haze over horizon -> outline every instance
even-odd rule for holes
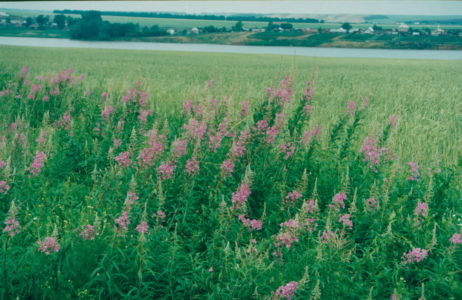
[[[196,1],[154,1],[150,2],[140,1],[46,1],[42,2],[0,2],[0,9],[24,9],[50,11],[66,9],[112,11],[121,11],[172,12],[196,14],[205,13],[250,13],[273,14],[277,13],[298,14],[345,14],[366,15],[373,14],[396,15],[462,15],[462,2],[456,1],[302,1]]]

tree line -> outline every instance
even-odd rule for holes
[[[101,15],[112,16],[138,17],[159,18],[193,19],[210,20],[246,21],[271,22],[281,22],[306,23],[324,23],[324,20],[320,19],[310,18],[285,18],[273,17],[261,15],[248,14],[242,15],[233,15],[229,16],[219,15],[198,15],[175,13],[153,12],[127,12],[105,11],[101,11]],[[74,10],[67,9],[63,10],[54,10],[54,13],[61,14],[82,14],[89,11],[81,10]]]

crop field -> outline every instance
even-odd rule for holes
[[[4,223],[1,235],[0,299],[446,299],[462,299],[462,204],[461,199],[462,61],[362,59],[332,59],[288,56],[82,49],[62,49],[0,46],[0,220]]]

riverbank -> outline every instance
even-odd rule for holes
[[[462,37],[442,35],[440,36],[420,36],[382,35],[327,33],[279,32],[281,33],[268,32],[262,32],[258,33],[250,32],[227,32],[223,33],[212,33],[177,35],[172,35],[152,37],[130,37],[110,39],[114,41],[150,42],[165,43],[210,44],[233,45],[262,46],[318,47],[329,48],[350,48],[373,49],[405,49],[440,50],[462,50]],[[0,28],[0,36],[21,37],[60,38],[70,38],[69,32],[58,30],[34,30],[22,28],[5,28]]]

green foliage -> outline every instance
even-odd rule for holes
[[[0,237],[1,251],[0,292],[1,298],[66,299],[125,298],[272,299],[279,287],[295,281],[297,286],[293,299],[383,299],[393,294],[399,299],[459,299],[461,295],[462,248],[448,240],[460,231],[461,205],[460,157],[457,143],[460,126],[455,117],[460,89],[455,83],[460,80],[459,63],[430,62],[424,67],[414,61],[297,59],[287,58],[227,55],[132,52],[49,50],[2,47],[0,59],[0,160],[6,164],[0,168],[0,179],[10,186],[6,193],[0,191],[0,220],[16,219],[21,226],[13,237],[9,228]],[[403,255],[416,247],[429,251],[420,262],[407,263]],[[38,243],[51,236],[59,245],[59,250],[43,254]],[[249,184],[250,193],[242,207],[235,203],[236,193],[243,184]],[[47,155],[36,177],[31,172],[37,152]],[[170,178],[163,178],[159,167],[168,161],[176,166]],[[262,230],[250,230],[241,217],[262,222]],[[63,67],[58,54],[70,65],[78,60],[75,71],[57,71]],[[200,166],[198,173],[188,173],[188,160],[196,158]],[[234,170],[227,174],[222,166],[227,158],[235,162]],[[158,150],[150,163],[143,160],[150,146]],[[131,163],[125,166],[116,157],[127,151]],[[184,155],[179,154],[177,141],[188,140]],[[408,162],[418,162],[418,174],[413,174]],[[332,198],[345,193],[344,207]],[[243,98],[251,104],[248,112],[240,108]],[[428,206],[425,214],[416,209],[420,201]],[[302,92],[309,78],[314,92]],[[124,211],[129,219],[126,230],[121,224]],[[338,220],[348,214],[353,227]],[[399,116],[396,124],[387,120],[392,113]],[[203,139],[198,138],[200,125],[206,126]],[[29,72],[18,72],[24,63],[29,65]],[[278,132],[271,141],[269,128]],[[212,146],[221,132],[219,147]],[[357,102],[368,96],[371,104]],[[147,233],[138,227],[147,222]],[[245,146],[241,156],[236,146]],[[416,88],[421,80],[428,84]],[[295,190],[300,196],[289,198]],[[143,110],[153,113],[142,117]]]

